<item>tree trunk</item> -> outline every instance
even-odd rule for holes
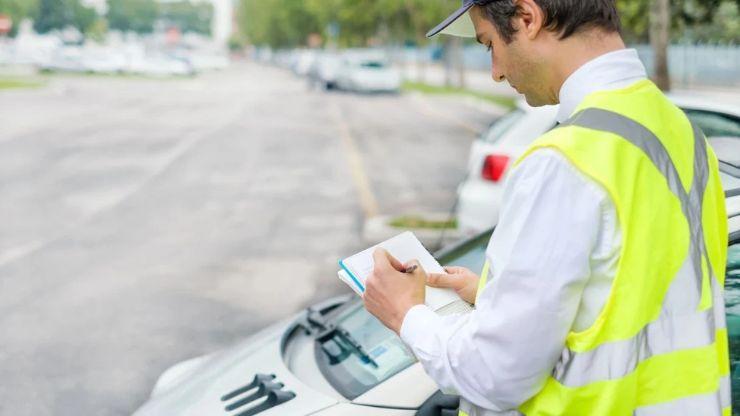
[[[668,48],[670,29],[670,0],[651,0],[650,11],[650,40],[654,53],[654,80],[657,86],[664,91],[669,91],[671,87],[668,64]]]
[[[458,85],[459,88],[464,89],[466,88],[466,84],[464,54],[464,45],[461,38],[456,37],[455,43],[456,55],[456,62]]]
[[[417,83],[426,83],[426,70],[427,64],[425,60],[423,42],[417,42],[416,53],[417,75]]]
[[[444,69],[445,87],[453,87],[452,69],[454,58],[454,46],[453,41],[451,36],[445,36],[444,43],[443,42]]]

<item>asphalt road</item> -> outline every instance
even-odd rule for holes
[[[34,90],[0,91],[0,367],[0,415],[128,415],[144,401],[158,375],[175,362],[233,344],[268,323],[291,314],[310,303],[345,290],[336,279],[336,260],[363,247],[359,234],[366,215],[445,211],[453,204],[455,187],[463,176],[470,142],[495,116],[458,100],[402,95],[359,95],[308,90],[305,83],[283,70],[243,64],[223,72],[202,75],[193,79],[157,80],[131,78],[55,76],[47,87]]]

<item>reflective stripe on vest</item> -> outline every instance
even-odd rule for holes
[[[703,258],[706,258],[706,251],[703,228],[701,218],[702,201],[708,178],[708,168],[705,137],[698,127],[692,123],[692,127],[694,135],[694,176],[690,193],[686,192],[681,182],[676,168],[661,141],[648,129],[636,122],[620,114],[597,108],[586,108],[561,125],[564,126],[573,125],[615,134],[629,141],[644,152],[666,179],[668,185],[671,191],[677,196],[681,203],[682,210],[690,225],[691,236],[690,245],[690,252],[693,262],[695,276],[699,277],[703,275],[701,268]],[[697,289],[700,293],[702,289],[702,279],[696,279]]]

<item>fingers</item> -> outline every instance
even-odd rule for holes
[[[432,287],[439,288],[451,288],[455,289],[462,284],[462,280],[451,274],[437,273],[431,273],[427,275],[427,285]]]
[[[390,266],[397,271],[404,271],[405,269],[404,265],[397,259],[391,255],[388,251],[381,247],[377,247],[373,252],[373,257],[375,266],[381,269],[386,269]]]
[[[472,273],[470,270],[464,267],[458,266],[447,266],[443,269],[449,274],[459,274]]]

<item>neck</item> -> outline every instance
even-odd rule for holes
[[[551,93],[553,98],[556,98],[558,103],[560,90],[567,79],[577,70],[586,63],[607,53],[616,51],[626,48],[621,36],[617,33],[590,32],[588,33],[578,34],[560,42],[557,49],[557,55],[553,61],[551,66],[552,70],[551,74],[554,76]]]

